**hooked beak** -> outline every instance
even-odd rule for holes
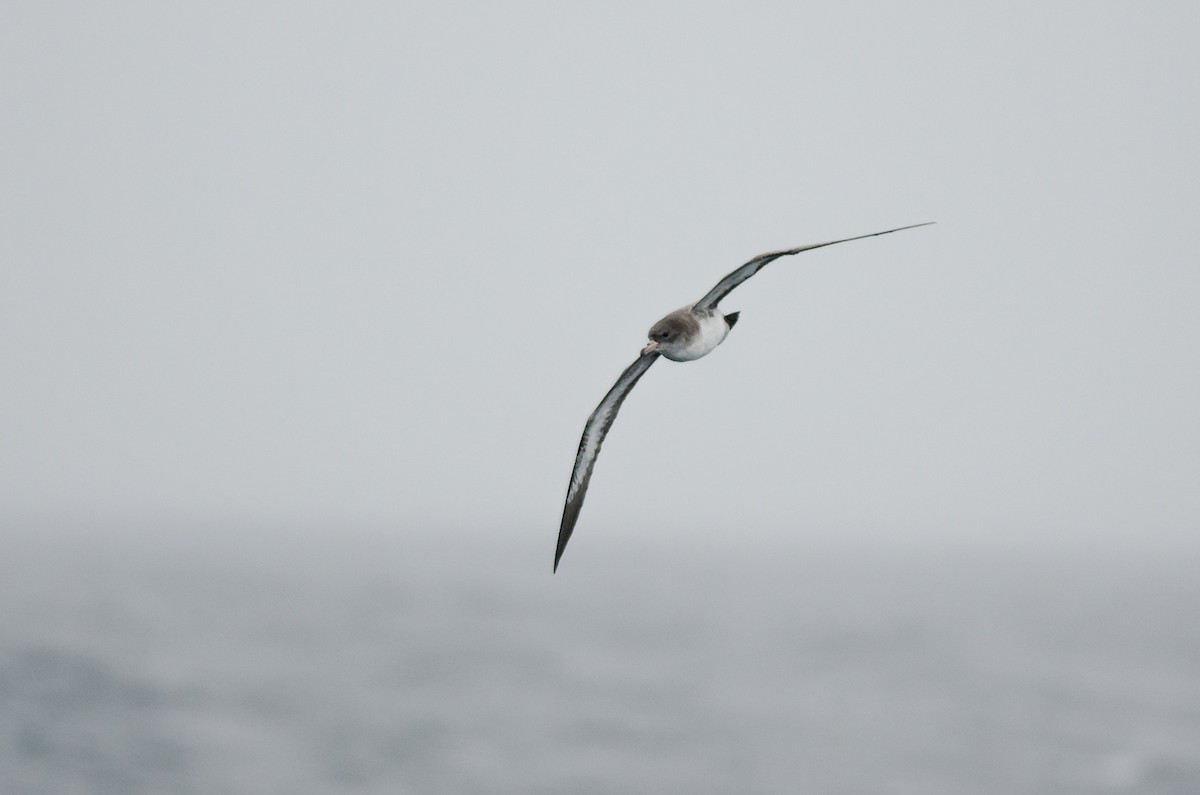
[[[646,355],[657,350],[658,346],[658,341],[651,340],[642,350],[641,355]]]

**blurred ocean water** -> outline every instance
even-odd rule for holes
[[[658,545],[576,539],[557,576],[549,576],[552,537],[521,532],[384,533],[332,528],[286,532],[162,527],[147,529],[10,527],[0,539],[0,793],[778,793],[1200,793],[1200,561],[1171,553],[975,549],[807,547],[801,537],[784,544]]]

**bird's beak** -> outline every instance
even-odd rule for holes
[[[646,355],[657,350],[658,346],[658,341],[651,340],[642,350],[641,355]]]

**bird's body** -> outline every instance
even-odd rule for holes
[[[723,342],[738,319],[739,312],[723,315],[718,308],[718,303],[736,287],[775,259],[813,249],[858,239],[886,234],[929,224],[918,224],[885,231],[763,254],[752,259],[723,278],[699,301],[669,313],[652,326],[648,334],[649,340],[638,359],[625,370],[588,419],[581,438],[566,497],[554,561],[555,571],[576,523],[600,447],[623,401],[636,383],[660,355],[674,361],[692,361],[710,353]]]
[[[713,351],[728,335],[732,324],[716,309],[696,310],[692,304],[671,313],[655,324],[648,336],[651,341],[642,352],[656,351],[667,359],[680,362],[698,359]],[[671,333],[678,329],[677,336]]]

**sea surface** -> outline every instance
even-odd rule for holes
[[[1173,793],[1200,794],[1200,561],[1177,551],[1077,547],[989,549],[969,544],[808,544],[800,533],[783,543],[645,541],[636,535],[575,538],[557,575],[549,574],[553,538],[526,530],[207,527],[167,522],[133,528],[81,521],[69,527],[10,522],[0,537],[0,789],[6,795],[117,793],[683,793]]]

